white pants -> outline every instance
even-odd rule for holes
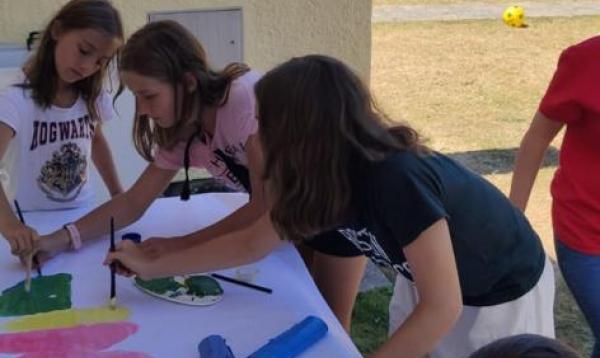
[[[463,306],[462,313],[455,325],[441,341],[434,351],[428,355],[432,358],[459,358],[466,357],[479,348],[498,339],[516,334],[527,333],[538,334],[549,337],[554,339],[554,328],[553,309],[555,289],[554,273],[552,265],[546,257],[544,270],[538,282],[529,292],[515,300],[493,306],[478,307],[472,306]],[[416,286],[398,273],[389,309],[389,335],[393,334],[396,330],[412,312],[418,301]]]

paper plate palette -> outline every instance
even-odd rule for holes
[[[139,289],[148,294],[165,300],[186,305],[203,306],[211,305],[221,300],[223,295],[223,290],[216,280],[209,276],[203,275],[188,275],[186,276],[179,276],[149,280],[143,280],[139,278],[134,278],[134,283]]]

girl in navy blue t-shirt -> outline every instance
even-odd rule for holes
[[[280,238],[306,243],[321,253],[334,257],[368,256],[377,264],[393,268],[399,273],[390,308],[390,337],[373,356],[423,357],[463,357],[499,338],[519,333],[535,333],[554,337],[553,312],[554,283],[553,272],[537,236],[521,212],[510,204],[507,198],[492,185],[447,157],[425,147],[414,130],[406,126],[385,127],[382,115],[375,110],[368,91],[355,74],[341,62],[325,56],[308,56],[293,59],[267,73],[255,86],[258,109],[259,135],[265,159],[264,170],[271,210],[249,228],[194,247],[182,253],[153,261],[132,244],[123,243],[117,252],[108,256],[107,262],[117,259],[129,269],[125,274],[135,273],[145,278],[204,271],[244,264],[262,258],[278,245]],[[326,282],[328,291],[349,284],[341,277]]]

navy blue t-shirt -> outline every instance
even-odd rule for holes
[[[537,282],[543,270],[545,257],[541,242],[525,217],[495,186],[451,159],[439,153],[419,154],[404,151],[394,153],[381,162],[369,163],[360,171],[352,197],[354,212],[347,221],[332,231],[321,234],[305,243],[324,253],[346,256],[363,253],[377,264],[391,267],[412,281],[411,273],[402,249],[418,238],[421,233],[440,219],[445,218],[448,223],[459,275],[464,305],[489,306],[514,300],[529,291]]]

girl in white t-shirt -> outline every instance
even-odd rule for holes
[[[122,192],[108,144],[101,130],[102,122],[111,118],[113,112],[110,98],[103,90],[108,64],[123,42],[123,30],[120,16],[116,9],[106,0],[72,0],[63,6],[50,21],[43,33],[37,52],[24,64],[19,79],[0,94],[0,159],[10,151],[13,164],[9,172],[11,183],[16,183],[15,196],[23,210],[45,210],[69,208],[93,204],[93,190],[89,182],[89,163],[93,161],[112,196]],[[12,252],[20,256],[31,251],[32,247],[38,238],[35,230],[21,223],[14,214],[4,188],[0,187],[0,231],[10,245]]]
[[[192,34],[176,22],[162,21],[147,24],[133,34],[121,51],[119,62],[119,70],[122,81],[135,96],[134,143],[137,150],[150,164],[131,188],[83,217],[46,237],[40,239],[38,247],[42,259],[66,250],[79,248],[82,240],[95,239],[107,233],[109,218],[115,214],[115,230],[127,226],[139,218],[154,200],[162,194],[179,169],[192,166],[205,168],[217,179],[232,189],[251,193],[249,202],[227,218],[203,230],[182,237],[168,239],[154,238],[144,241],[142,245],[149,254],[154,256],[185,249],[194,244],[249,225],[264,212],[262,181],[256,166],[260,159],[256,136],[257,127],[253,86],[260,76],[243,64],[233,63],[218,72],[208,66],[204,50]],[[190,194],[187,178],[180,198],[187,200]]]

